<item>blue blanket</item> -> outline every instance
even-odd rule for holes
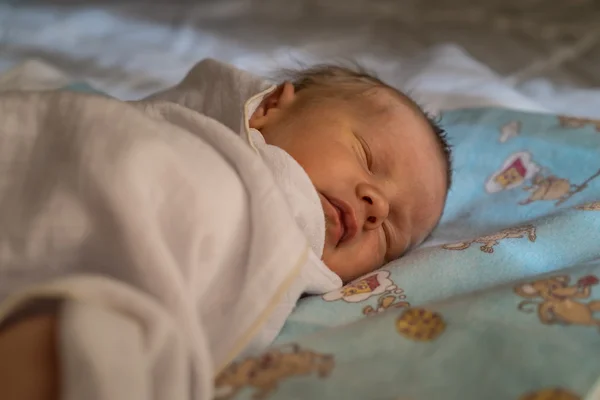
[[[303,299],[285,326],[275,346],[267,352],[234,363],[217,378],[220,398],[318,399],[497,400],[580,400],[600,397],[600,159],[600,122],[559,116],[531,114],[497,109],[471,109],[443,113],[442,122],[454,144],[455,164],[454,182],[443,219],[430,241],[407,256],[332,293]]]

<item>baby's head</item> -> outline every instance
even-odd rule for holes
[[[368,74],[337,66],[320,66],[296,72],[293,80],[280,84],[275,91],[267,96],[250,119],[250,127],[259,130],[267,143],[280,147],[292,156],[305,170],[319,194],[325,214],[326,226],[323,262],[346,282],[376,269],[424,241],[437,224],[442,214],[451,176],[450,151],[443,131],[407,96]]]

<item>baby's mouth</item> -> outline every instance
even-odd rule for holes
[[[356,227],[352,228],[349,223],[354,226],[357,224],[356,223],[352,224],[355,220],[351,214],[347,212],[344,208],[350,208],[349,206],[342,202],[332,198],[322,195],[322,196],[325,201],[324,209],[326,217],[327,227],[331,227],[331,231],[333,236],[332,241],[335,245],[337,247],[353,237],[356,232]]]
[[[337,225],[340,227],[339,232],[339,236],[337,242],[336,247],[340,245],[344,240],[347,234],[347,228],[344,219],[344,213],[339,207],[332,203],[332,205],[336,212],[337,216]]]

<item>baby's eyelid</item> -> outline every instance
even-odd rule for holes
[[[370,148],[366,142],[363,138],[359,136],[359,139],[363,147],[364,152],[365,152],[367,163],[368,168],[371,169],[372,167],[373,160],[372,159],[372,153]]]

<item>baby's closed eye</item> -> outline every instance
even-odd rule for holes
[[[367,169],[371,172],[372,172],[373,164],[373,156],[370,148],[367,142],[359,135],[355,134],[355,136],[359,142],[361,147],[362,152],[366,165]]]

